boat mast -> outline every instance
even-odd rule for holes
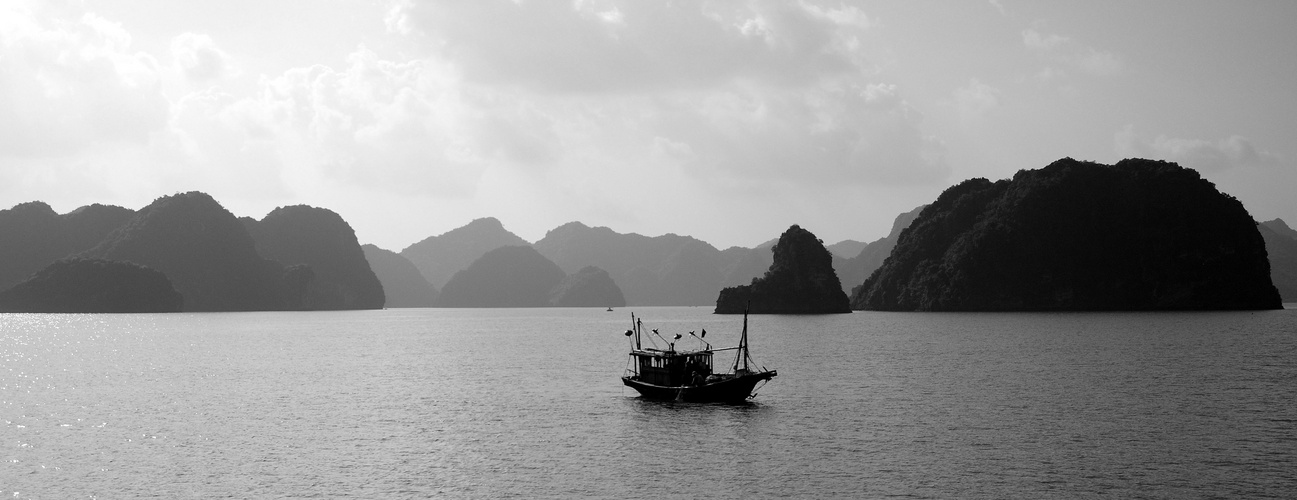
[[[743,320],[743,327],[735,361],[733,369],[736,373],[741,359],[744,371],[749,369],[748,361],[748,325],[747,318],[748,312],[746,307],[745,310]]]
[[[635,339],[635,350],[641,350],[640,326],[633,312],[632,311],[632,325],[634,333]]]

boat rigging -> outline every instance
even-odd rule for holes
[[[688,334],[701,342],[704,346],[700,351],[676,350],[676,341],[683,339],[683,334],[675,334],[670,341],[655,329],[650,329],[651,333],[667,345],[666,349],[659,349],[655,340],[648,338],[655,347],[645,348],[641,340],[646,337],[641,319],[632,314],[632,329],[626,330],[625,335],[632,340],[628,369],[622,379],[625,385],[636,389],[644,398],[698,402],[742,402],[751,398],[756,387],[777,376],[777,370],[768,370],[753,361],[748,346],[748,325],[745,311],[740,341],[737,346],[717,349],[705,340],[706,329],[698,336],[692,330]],[[725,371],[714,371],[713,355],[718,352],[736,350],[734,361]]]

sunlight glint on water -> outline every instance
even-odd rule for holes
[[[914,497],[1282,497],[1297,489],[1297,311],[1181,314],[926,314],[866,313],[828,316],[752,316],[751,339],[755,360],[780,372],[748,406],[644,402],[617,380],[624,369],[629,312],[588,309],[519,309],[143,315],[0,315],[0,495],[7,498],[508,497],[737,498],[747,496]],[[736,343],[741,318],[712,315],[707,308],[639,308],[645,324],[669,333],[706,328],[717,346]]]

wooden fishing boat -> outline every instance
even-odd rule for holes
[[[622,379],[624,384],[637,390],[644,398],[660,400],[734,403],[743,402],[754,396],[754,390],[777,375],[777,371],[760,367],[752,360],[748,347],[747,316],[745,312],[739,346],[715,349],[705,341],[706,329],[702,330],[702,335],[688,334],[698,340],[704,347],[695,351],[676,350],[676,344],[684,335],[676,334],[670,342],[655,329],[650,330],[652,334],[666,343],[666,349],[643,347],[642,340],[645,336],[642,321],[632,314],[633,328],[625,332],[626,337],[632,337],[629,365]],[[734,362],[723,371],[714,370],[713,357],[716,352],[736,350]]]

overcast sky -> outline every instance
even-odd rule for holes
[[[237,215],[260,218],[278,205],[306,204],[333,209],[350,222],[361,241],[396,250],[488,215],[531,242],[569,220],[652,236],[670,232],[695,236],[719,247],[755,246],[797,222],[827,242],[885,237],[895,215],[933,200],[946,187],[973,176],[998,179],[1066,157],[1110,163],[1129,156],[1167,159],[1193,168],[1242,201],[1257,220],[1297,219],[1297,2],[1281,1],[789,1],[230,0],[199,2],[164,0],[0,0],[0,208],[42,199],[62,213],[96,201],[138,209],[160,196],[194,190],[208,192]]]

